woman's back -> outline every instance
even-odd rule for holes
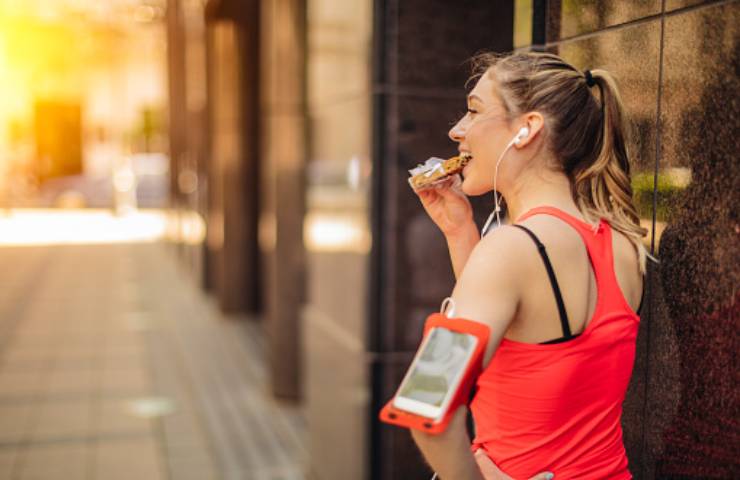
[[[532,255],[522,259],[524,272],[528,280],[516,317],[478,383],[478,390],[471,406],[477,429],[472,449],[483,448],[501,469],[516,478],[529,476],[544,469],[552,471],[560,478],[629,478],[620,425],[621,407],[632,370],[639,317],[632,307],[639,299],[641,284],[636,255],[630,243],[619,240],[607,222],[592,226],[567,213],[552,207],[537,207],[520,217],[520,223],[538,232],[532,240],[543,242],[545,255]],[[551,262],[552,279],[542,265]],[[558,291],[562,296],[562,311],[557,306]],[[555,344],[541,344],[549,340],[557,340]],[[532,252],[538,251],[533,241]]]
[[[567,222],[553,215],[541,214],[529,216],[517,222],[533,231],[547,248],[547,254],[555,272],[568,317],[571,330],[576,333],[581,331],[593,313],[596,303],[596,281],[585,244],[579,233]],[[505,336],[510,339],[530,343],[538,343],[562,336],[561,324],[557,320],[558,311],[553,291],[540,258],[533,242],[532,255],[522,260],[524,269],[529,280],[529,287],[523,294],[520,308]],[[614,269],[619,287],[631,308],[637,311],[642,293],[642,282],[635,248],[624,235],[612,229],[612,250],[614,254]],[[584,223],[580,218],[563,211],[562,212]]]

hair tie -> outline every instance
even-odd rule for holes
[[[586,84],[590,87],[595,86],[596,82],[592,75],[590,70],[585,70],[584,74],[586,80]]]

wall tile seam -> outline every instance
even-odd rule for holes
[[[655,124],[656,130],[655,135],[655,156],[654,177],[652,207],[652,225],[650,253],[655,256],[655,229],[657,218],[656,214],[657,206],[657,184],[661,158],[662,114],[662,98],[664,78],[664,58],[665,36],[665,16],[661,17],[660,30],[658,69],[658,79],[656,101],[656,111]],[[662,7],[664,10],[666,0],[662,0]]]
[[[386,193],[387,183],[385,179],[388,169],[384,161],[390,152],[393,140],[392,135],[386,135],[390,123],[388,116],[390,109],[388,99],[375,95],[373,88],[374,84],[394,78],[393,55],[391,51],[396,44],[397,22],[387,21],[393,19],[391,0],[377,0],[372,7],[373,18],[371,22],[372,34],[369,59],[369,120],[370,134],[369,143],[372,168],[370,191],[369,219],[372,239],[366,274],[366,299],[364,309],[366,316],[366,322],[364,348],[368,352],[384,349],[387,335],[387,304],[388,290],[384,288],[387,271],[386,259],[388,254],[390,242],[386,234],[386,212],[389,201]],[[379,440],[379,431],[373,415],[368,420],[370,424],[368,431],[369,445],[375,445]],[[371,366],[369,370],[371,392],[381,391],[382,381]],[[378,460],[378,453],[371,446],[370,460]]]
[[[381,281],[380,296],[385,301],[379,312],[380,335],[378,346],[382,349],[397,342],[397,328],[399,316],[397,278],[396,272],[397,265],[388,260],[398,258],[398,204],[394,201],[386,201],[382,206],[380,230],[383,240],[383,255],[379,263],[381,270],[379,277]],[[398,199],[397,182],[388,180],[396,180],[398,172],[391,166],[398,165],[399,153],[399,128],[400,124],[398,98],[393,96],[387,96],[384,101],[385,113],[385,130],[377,133],[385,136],[384,149],[381,159],[389,168],[383,170],[383,177],[386,199]],[[385,40],[386,78],[390,84],[399,84],[400,16],[400,0],[386,0]]]
[[[546,49],[583,40],[587,40],[600,35],[606,33],[629,29],[635,27],[652,22],[660,21],[663,16],[660,12],[656,14],[643,17],[626,22],[607,26],[600,29],[560,39],[552,42],[548,42],[543,45],[535,45]]]
[[[386,49],[386,24],[384,14],[385,10],[385,1],[379,0],[373,2],[372,34],[369,45],[369,56],[371,72],[370,71],[371,83],[381,82],[387,80],[388,59]]]
[[[397,123],[392,117],[398,114],[391,97],[373,94],[370,103],[371,132],[370,136],[372,171],[370,216],[372,232],[372,247],[368,266],[367,327],[367,349],[383,350],[392,334],[392,324],[387,320],[393,316],[387,305],[391,291],[387,287],[385,279],[389,276],[389,267],[386,260],[394,251],[386,220],[390,201],[388,196],[386,177],[391,174],[391,162],[395,163],[397,155],[392,155],[398,139],[392,132]],[[397,56],[393,50],[397,49],[398,21],[398,9],[394,0],[377,0],[373,6],[373,36],[371,58],[371,87],[378,83],[397,83]],[[369,468],[365,478],[377,478],[386,462],[383,449],[379,448],[382,441],[382,429],[374,414],[387,399],[378,397],[378,393],[384,392],[383,371],[379,363],[370,362],[368,369],[371,395],[370,404],[372,412],[368,412],[367,422],[368,458]]]
[[[662,107],[663,76],[665,37],[665,6],[666,0],[661,0],[661,7],[660,35],[659,46],[658,73],[658,89],[656,97],[656,112],[655,123],[656,127],[655,148],[655,160],[653,190],[653,198],[651,226],[651,244],[650,251],[651,255],[655,255],[655,244],[657,197],[657,181],[661,155],[661,145],[662,125],[661,121]],[[654,317],[653,285],[654,281],[653,268],[650,275],[646,276],[646,284],[642,287],[647,289],[646,294],[648,305],[648,320],[645,324],[646,330],[646,353],[644,380],[645,389],[643,398],[641,438],[642,452],[649,452],[646,442],[646,424],[644,420],[647,414],[649,391],[651,336],[651,322]],[[643,479],[649,470],[647,464],[650,459],[643,456],[641,476]]]
[[[395,350],[391,349],[379,351],[371,350],[366,351],[366,358],[370,361],[376,362],[377,361],[389,361],[393,363],[397,363],[404,364],[404,362],[410,362],[418,351],[418,348],[413,350]],[[421,336],[419,338],[421,341]]]
[[[372,236],[371,250],[368,265],[367,303],[366,310],[368,317],[366,347],[369,351],[374,350],[382,351],[386,343],[387,332],[385,327],[387,322],[382,321],[387,317],[387,293],[385,278],[387,274],[386,257],[390,242],[386,234],[386,213],[388,200],[386,176],[388,171],[385,160],[392,152],[391,147],[392,139],[386,133],[393,123],[389,117],[389,111],[393,111],[389,97],[371,95],[370,102],[371,135],[370,142],[372,165],[370,220]]]
[[[365,350],[383,349],[385,330],[381,322],[384,300],[383,278],[385,273],[383,260],[386,249],[383,220],[386,201],[384,191],[385,166],[382,161],[388,147],[388,140],[385,134],[387,126],[387,99],[371,94],[369,111],[370,125],[369,151],[372,167],[370,183],[370,203],[368,215],[372,241],[367,264],[366,281],[366,299],[364,309],[366,317],[365,338]],[[373,17],[371,21],[372,33],[370,48],[370,74],[371,84],[388,78],[388,41],[386,15],[386,0],[378,0],[373,3],[372,11]],[[379,380],[370,367],[370,391],[377,391]],[[370,429],[371,445],[378,441],[374,423],[370,421]]]
[[[679,15],[706,8],[716,7],[736,2],[739,0],[710,0],[703,3],[687,6],[664,12],[664,6],[660,8],[662,12],[621,23],[604,27],[600,29],[568,37],[562,38],[558,41],[548,42],[543,45],[534,43],[518,47],[513,51],[528,51],[534,48],[546,49],[560,45],[588,39],[606,32],[619,30],[628,28],[653,21],[657,21],[664,17],[670,17]]]
[[[400,0],[388,0],[389,7],[388,10],[390,16],[392,17],[391,28],[388,28],[386,37],[389,41],[388,47],[385,51],[390,52],[386,58],[389,62],[387,72],[389,83],[398,83],[399,78],[399,59],[400,43],[399,39],[400,35]]]
[[[418,351],[414,350],[412,351],[388,351],[384,352],[366,351],[363,359],[369,363],[387,366],[397,366],[408,367]]]
[[[449,100],[459,99],[464,102],[465,88],[463,84],[458,88],[411,87],[402,85],[382,84],[378,84],[373,86],[371,91],[373,94],[390,95],[405,97],[438,99]]]

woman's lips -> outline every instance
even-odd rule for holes
[[[473,158],[472,154],[468,151],[460,151],[459,156],[464,163],[463,162],[463,167],[460,172],[464,178],[466,170],[469,166],[471,162],[472,164]]]

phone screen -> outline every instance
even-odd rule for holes
[[[434,407],[441,408],[446,405],[449,396],[457,387],[478,342],[478,338],[474,335],[452,331],[438,327],[431,330],[427,339],[402,384],[397,396],[402,397]]]

